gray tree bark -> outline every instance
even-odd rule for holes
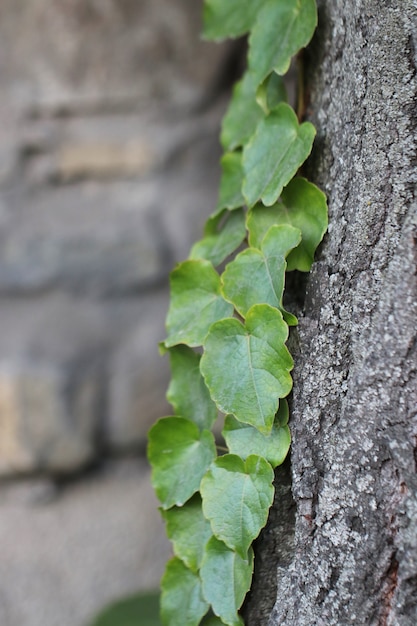
[[[417,252],[416,151],[417,111],[416,47],[417,35],[417,3],[413,0],[347,0],[343,2],[319,1],[319,28],[308,54],[310,100],[306,111],[319,130],[308,174],[329,196],[330,227],[307,283],[307,293],[297,333],[291,425],[293,439],[291,465],[277,473],[277,496],[267,527],[258,542],[255,582],[244,612],[248,626],[369,626],[417,626]]]

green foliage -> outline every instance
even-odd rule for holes
[[[203,478],[200,486],[203,503],[203,511],[205,516],[210,522],[214,535],[244,559],[252,542],[266,523],[269,509],[272,503],[273,495],[272,483],[274,476],[271,466],[264,458],[254,455],[249,456],[245,462],[238,456],[231,454],[227,454],[218,458],[211,466]]]
[[[167,534],[169,539],[172,541],[175,555],[191,570],[196,573],[199,571],[204,554],[204,547],[212,535],[210,523],[204,515],[202,509],[202,501],[200,495],[196,494],[183,507],[174,507],[166,511],[162,511],[162,515],[166,522]]]
[[[278,224],[289,224],[301,230],[301,241],[287,256],[287,270],[309,271],[314,257],[314,253],[325,232],[327,224],[327,207],[325,195],[314,185],[303,178],[296,176],[283,191],[279,202],[269,207],[259,204],[255,205],[249,212],[247,220],[247,225],[249,233],[249,242],[252,247],[261,248],[262,241],[271,226]]]
[[[199,490],[201,480],[216,455],[213,433],[207,430],[200,431],[198,427],[191,421],[181,417],[166,417],[158,421],[149,432],[148,457],[153,469],[152,474],[152,480],[157,495],[165,510],[173,506],[182,506],[195,493]]]
[[[241,207],[244,203],[242,192],[242,181],[243,177],[242,158],[241,152],[229,152],[224,154],[221,160],[222,174],[220,185],[219,198],[217,208],[217,212],[227,209],[232,210]]]
[[[264,113],[261,106],[257,101],[257,90],[256,83],[250,74],[246,73],[243,79],[235,85],[231,101],[222,123],[221,140],[222,145],[225,150],[234,150],[245,145],[253,134],[259,122],[263,119]]]
[[[167,319],[167,336],[162,349],[170,355],[172,378],[167,395],[176,415],[161,419],[150,429],[148,454],[152,469],[152,479],[175,556],[168,564],[162,583],[161,614],[164,626],[243,626],[239,611],[251,583],[253,567],[252,543],[266,523],[273,496],[273,469],[284,461],[290,445],[287,396],[291,392],[293,360],[286,346],[290,326],[297,323],[295,316],[282,307],[286,271],[309,271],[315,251],[327,227],[327,206],[323,193],[297,173],[314,145],[315,128],[308,122],[301,122],[288,104],[283,78],[293,57],[310,39],[316,26],[317,16],[315,0],[205,0],[204,37],[217,40],[249,33],[248,69],[234,89],[232,99],[222,124],[221,140],[225,153],[221,160],[222,172],[218,204],[206,224],[203,238],[192,247],[189,259],[178,265],[171,274],[171,302]],[[226,414],[222,433],[227,447],[226,454],[217,456],[211,429],[219,411]]]
[[[227,0],[206,0],[204,10],[204,36],[209,39],[220,40],[229,37],[236,37],[247,33],[253,26],[258,16],[260,9],[266,4],[267,0]]]
[[[285,459],[289,449],[291,440],[289,429],[287,425],[288,417],[288,403],[281,399],[278,412],[271,431],[268,435],[263,434],[257,429],[241,422],[231,415],[226,415],[224,428],[222,434],[231,453],[239,456],[244,460],[250,455],[254,455],[263,456],[270,464],[274,468],[281,464]]]
[[[215,267],[220,264],[241,245],[246,236],[245,218],[245,214],[242,208],[231,212],[226,210],[219,213],[207,221],[204,233],[204,238],[192,247],[190,255],[191,259],[199,258],[209,260]]]
[[[217,408],[211,398],[200,371],[200,362],[201,356],[185,345],[178,345],[169,350],[171,368],[173,373],[172,378],[167,393],[167,399],[173,407],[176,414],[188,419],[193,422],[201,429],[210,429],[217,417]]]
[[[202,583],[199,575],[195,573],[184,565],[183,561],[175,557],[168,562],[161,584],[162,593],[161,596],[161,616],[164,624],[168,623],[173,626],[194,626],[199,623],[203,616],[207,613],[209,606],[202,593]]]
[[[287,396],[292,386],[290,371],[294,363],[285,345],[288,334],[288,327],[279,310],[265,304],[260,304],[252,307],[248,312],[245,325],[235,318],[226,318],[212,325],[205,341],[204,352],[200,365],[205,381],[216,404],[222,412],[232,414],[241,421],[252,425],[265,434],[271,431],[280,398]]]
[[[250,72],[255,76],[259,85],[273,70],[282,76],[288,71],[292,57],[302,48],[307,45],[313,34],[317,24],[316,0],[268,0],[264,5],[263,9],[259,12],[249,39],[250,46],[248,59]]]
[[[178,265],[171,274],[171,305],[168,313],[167,322],[168,336],[164,343],[167,348],[180,344],[184,344],[193,347],[201,345],[212,323],[232,313],[234,308],[222,298],[221,291],[221,283],[220,278],[209,261],[201,260],[188,260]]]
[[[308,121],[300,125],[294,112],[288,104],[282,102],[266,116],[257,126],[255,133],[246,145],[243,152],[243,160],[244,178],[242,191],[249,208],[260,200],[266,207],[274,204],[278,199],[284,188],[291,180],[310,153],[315,135],[315,129]]]
[[[268,304],[279,309],[289,326],[298,323],[295,317],[284,310],[282,304],[284,285],[285,270],[287,266],[286,257],[293,248],[297,247],[301,240],[301,230],[288,225],[272,225],[263,239],[259,250],[252,246],[240,253],[226,268],[222,278],[224,298],[233,303],[240,316],[245,317],[251,307],[258,303]]]
[[[228,547],[216,537],[212,537],[205,546],[205,555],[200,572],[204,596],[211,605],[214,612],[224,623],[230,626],[242,626],[242,621],[237,612],[241,605],[250,586],[253,570],[253,552],[251,547],[246,557],[242,558],[238,553]]]
[[[143,592],[119,601],[104,609],[90,626],[162,626],[159,616],[160,592]]]

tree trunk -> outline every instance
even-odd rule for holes
[[[307,56],[309,102],[306,110],[319,132],[307,173],[328,195],[330,227],[308,281],[303,313],[297,331],[291,425],[293,440],[290,474],[284,467],[277,475],[278,493],[270,520],[257,545],[257,562],[254,586],[245,610],[248,626],[361,626],[417,626],[417,274],[417,217],[415,191],[416,178],[417,84],[416,74],[417,8],[416,0],[345,0],[341,2],[319,1],[319,28]]]

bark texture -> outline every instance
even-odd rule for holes
[[[307,112],[319,131],[309,168],[308,177],[324,189],[329,199],[330,227],[307,284],[307,294],[298,331],[291,424],[292,436],[292,490],[296,512],[268,543],[269,530],[260,540],[255,585],[246,609],[247,626],[415,626],[417,622],[417,271],[416,135],[417,125],[417,82],[416,78],[417,4],[412,0],[346,0],[342,2],[319,1],[319,28],[308,55],[310,95]],[[289,505],[288,497],[277,500],[270,520],[282,519]],[[263,579],[276,586],[275,603],[265,599]],[[285,541],[290,548],[283,559],[278,546]],[[285,537],[294,536],[292,545]]]

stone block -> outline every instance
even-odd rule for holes
[[[50,141],[44,137],[48,149],[28,164],[29,176],[35,176],[36,167],[46,158],[48,165],[43,170],[35,187],[18,187],[4,195],[8,217],[2,220],[0,239],[0,293],[25,293],[48,289],[56,289],[96,295],[110,295],[131,293],[161,283],[175,262],[187,257],[191,243],[202,235],[204,221],[216,206],[219,169],[218,123],[221,111],[217,108],[208,114],[176,123],[174,118],[159,125],[160,117],[146,116],[142,119],[119,120],[107,125],[105,120],[90,122],[68,122],[66,129],[52,128]],[[136,149],[140,144],[148,155],[151,172],[140,175]],[[57,182],[72,181],[71,185],[49,185],[48,175]],[[125,179],[136,168],[136,179]],[[137,139],[128,139],[133,134]]]
[[[216,134],[208,134],[190,146],[187,154],[183,156],[185,163],[180,159],[173,161],[164,179],[164,196],[158,206],[158,211],[161,216],[161,222],[166,230],[166,238],[169,242],[173,262],[179,262],[188,257],[191,246],[194,242],[203,237],[204,224],[217,205],[220,174],[219,160],[220,152]]]
[[[95,295],[121,293],[138,289],[160,281],[165,269],[158,225],[152,210],[156,189],[155,183],[102,185],[82,184],[59,188],[42,189],[35,193],[22,189],[8,196],[9,218],[4,224],[0,237],[0,291],[6,294],[32,292],[48,289],[56,289]]]
[[[183,115],[156,102],[148,109],[139,113],[127,115],[106,115],[32,120],[23,124],[17,138],[25,160],[25,173],[28,184],[68,183],[81,179],[106,180],[118,178],[139,178],[166,169],[179,157],[206,136],[218,137],[222,107],[214,106],[205,112]]]
[[[0,340],[0,475],[34,472],[65,473],[77,471],[97,457],[103,408],[106,359],[112,341],[116,341],[115,336],[119,322],[114,310],[108,311],[96,304],[74,301],[65,297],[45,297],[29,301],[0,300],[1,335]]]
[[[125,452],[144,447],[148,428],[158,418],[171,412],[165,398],[169,378],[168,358],[159,356],[158,344],[164,337],[164,322],[168,305],[167,289],[162,289],[142,297],[92,302],[59,294],[30,299],[0,300],[0,316],[2,332],[0,336],[0,476],[41,471],[50,474],[76,472],[103,454],[103,447],[108,451]]]
[[[202,4],[185,0],[55,0],[37,0],[33,2],[17,2],[13,0],[2,0],[0,7],[0,36],[3,52],[0,59],[0,87],[16,106],[31,107],[35,113],[49,110],[60,113],[90,113],[99,110],[122,110],[147,105],[151,102],[168,100],[182,107],[194,104],[210,91],[222,65],[226,62],[229,46],[203,42],[200,37]]]
[[[93,179],[107,179],[117,177],[144,176],[156,166],[156,154],[151,144],[136,140],[125,142],[108,143],[99,140],[94,143],[83,141],[73,144],[62,145],[56,157],[55,170],[51,172],[54,178],[64,182],[86,178]]]
[[[168,298],[165,290],[157,295],[148,296],[138,309],[137,322],[134,328],[127,334],[114,354],[110,367],[109,402],[109,419],[104,437],[107,446],[116,450],[133,448],[145,445],[148,429],[158,418],[171,413],[165,395],[169,380],[169,365],[167,356],[163,357],[158,353],[158,343],[164,339],[164,322],[168,306]]]
[[[171,549],[165,536],[155,497],[149,482],[149,469],[142,459],[107,464],[98,472],[66,484],[64,488],[54,490],[49,483],[24,479],[16,483],[0,484],[0,625],[5,626],[86,626],[105,605],[142,590],[157,589],[165,564],[171,554]]]
[[[81,371],[74,365],[71,372],[58,364],[44,363],[6,363],[0,361],[0,475],[38,471],[47,471],[51,473],[66,473],[75,471],[83,467],[95,457],[97,444],[98,411],[102,382],[96,371]]]

